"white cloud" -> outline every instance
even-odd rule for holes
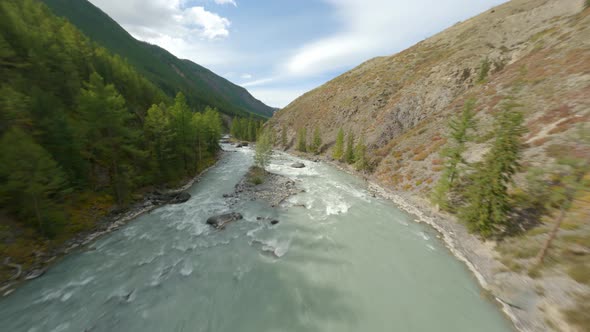
[[[265,78],[252,81],[245,82],[240,85],[243,87],[247,87],[263,85],[270,82],[275,81],[275,78],[269,77],[270,78]]]
[[[224,54],[229,51],[215,45],[218,40],[227,38],[230,33],[230,20],[206,9],[201,6],[187,6],[187,0],[152,0],[148,1],[142,0],[89,0],[95,5],[99,7],[120,24],[136,38],[162,47],[180,57],[188,58],[198,63],[208,65],[232,58]]]
[[[240,78],[245,79],[252,79],[253,76],[251,74],[245,73],[241,75]]]
[[[341,22],[342,26],[337,33],[308,43],[299,48],[282,68],[292,75],[308,75],[349,68],[377,55],[387,55],[410,46],[420,40],[428,37],[431,33],[441,30],[457,21],[471,16],[503,1],[499,0],[476,1],[470,0],[449,0],[445,1],[435,0],[409,1],[401,0],[324,0],[334,7],[336,18]]]
[[[268,105],[274,107],[286,107],[289,103],[309,90],[311,87],[305,86],[307,87],[293,88],[268,88],[248,89],[249,92],[257,98],[261,100]]]
[[[214,0],[216,4],[223,5],[228,4],[232,4],[232,5],[237,7],[237,2],[236,4],[235,0]]]

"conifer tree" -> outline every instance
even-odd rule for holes
[[[141,153],[137,148],[136,143],[140,132],[129,124],[133,116],[125,106],[125,101],[112,84],[105,85],[101,75],[93,73],[89,81],[81,91],[79,102],[79,111],[84,124],[84,140],[86,148],[86,154],[93,164],[99,165],[107,169],[115,199],[121,205],[128,197],[133,177],[133,170],[130,162],[133,157],[137,156]]]
[[[350,132],[347,137],[347,142],[346,149],[344,155],[344,161],[349,164],[350,164],[354,163],[355,159],[354,150],[354,133]]]
[[[460,164],[467,165],[463,158],[463,154],[466,149],[466,142],[471,139],[470,131],[476,127],[476,122],[473,111],[475,104],[475,99],[468,99],[464,105],[462,112],[458,117],[454,118],[449,121],[450,132],[448,136],[449,142],[441,154],[445,159],[445,166],[438,182],[433,191],[433,201],[439,205],[444,211],[449,209],[447,196],[455,187]]]
[[[257,166],[263,169],[267,167],[270,162],[272,155],[272,147],[271,136],[270,131],[264,130],[260,135],[256,143],[255,150],[255,155],[254,159]]]
[[[322,141],[320,132],[319,127],[316,126],[314,130],[312,143],[310,147],[312,153],[316,154],[316,155],[320,153],[320,149],[322,144]]]
[[[344,152],[344,132],[342,128],[340,128],[337,134],[336,143],[335,141],[335,146],[332,153],[332,158],[335,160],[341,160],[343,156]]]
[[[355,168],[358,170],[365,170],[368,168],[368,164],[366,154],[366,146],[364,142],[364,137],[363,139],[362,135],[355,147],[354,155],[355,163]]]
[[[522,147],[521,138],[525,131],[522,113],[514,110],[518,105],[509,101],[496,116],[494,127],[495,137],[490,150],[485,156],[483,161],[474,166],[474,172],[469,176],[470,182],[465,192],[466,204],[460,211],[460,218],[468,223],[469,229],[477,232],[486,237],[491,235],[498,230],[501,225],[505,223],[510,209],[509,201],[508,186],[512,181],[512,177],[519,168],[519,160]]]
[[[298,151],[302,152],[306,152],[307,150],[307,131],[304,127],[299,130],[298,139],[298,143],[297,147]]]
[[[170,109],[171,115],[171,122],[173,130],[175,133],[175,143],[174,141],[175,152],[182,166],[181,169],[188,174],[192,168],[194,151],[192,144],[193,142],[192,137],[194,137],[192,123],[192,114],[186,101],[186,99],[182,93],[178,93],[176,97],[173,105]]]
[[[151,168],[154,172],[153,179],[161,181],[168,181],[173,175],[175,167],[172,162],[174,158],[173,149],[171,145],[175,136],[170,125],[170,120],[166,110],[166,106],[163,104],[159,105],[154,105],[147,111],[147,115],[144,124],[145,137],[147,141]]]
[[[46,236],[54,236],[56,224],[62,221],[63,216],[58,208],[57,202],[59,195],[64,193],[66,188],[65,174],[59,167],[48,152],[39,145],[35,143],[31,137],[16,127],[6,132],[0,141],[0,180],[0,203],[4,206],[32,223],[40,233]]]

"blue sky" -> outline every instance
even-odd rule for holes
[[[246,88],[256,97],[271,106],[283,107],[300,95],[318,86],[373,57],[394,54],[460,21],[475,15],[503,2],[503,0],[310,0],[90,0],[119,23],[136,38],[161,46],[179,57],[189,59]]]

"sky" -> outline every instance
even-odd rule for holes
[[[136,38],[163,47],[178,57],[191,60],[244,87],[254,96],[270,106],[283,107],[304,93],[374,57],[394,54],[457,23],[503,2],[503,0],[266,0],[89,0],[114,19]]]

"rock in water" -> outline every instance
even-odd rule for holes
[[[291,167],[296,168],[304,168],[305,166],[306,165],[300,162],[295,162],[297,163],[293,163],[291,166]]]
[[[181,192],[169,201],[169,204],[178,204],[183,203],[187,201],[191,198],[191,195],[185,192]]]
[[[218,229],[223,229],[228,223],[242,219],[243,217],[240,213],[234,212],[230,213],[229,213],[216,216],[213,216],[207,219],[206,223]]]
[[[271,225],[275,225],[279,223],[279,221],[277,220],[271,220],[270,224],[271,222]]]

